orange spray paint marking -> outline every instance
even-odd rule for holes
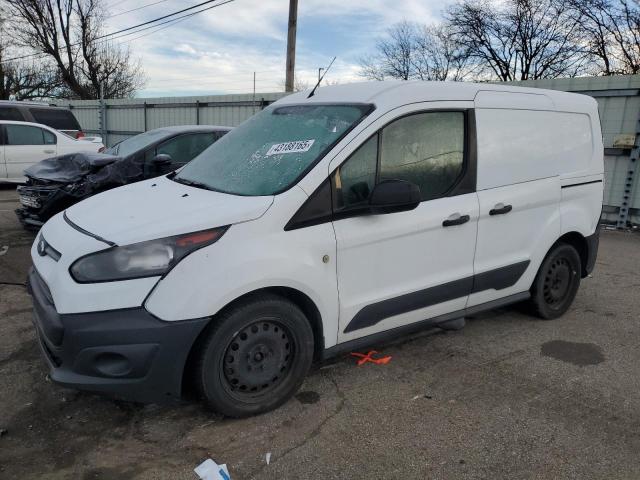
[[[349,355],[360,358],[359,359],[356,365],[360,366],[365,363],[370,362],[376,364],[387,364],[393,358],[390,356],[386,356],[379,358],[374,358],[373,355],[375,354],[379,354],[379,352],[372,350],[367,353],[366,355],[361,353],[353,352]]]

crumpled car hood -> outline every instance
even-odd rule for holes
[[[273,196],[246,197],[227,194],[191,187],[172,181],[164,176],[153,179],[119,187],[88,198],[66,210],[65,214],[69,220],[84,230],[119,245],[123,245],[248,221],[258,218],[266,212],[273,202]]]
[[[28,178],[60,183],[74,183],[82,179],[91,173],[119,160],[119,157],[111,155],[99,153],[73,153],[45,159],[26,169],[24,173]]]

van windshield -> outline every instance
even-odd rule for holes
[[[196,184],[204,188],[231,194],[254,196],[273,195],[285,190],[310,168],[351,129],[371,111],[371,105],[350,105],[344,104],[334,105],[305,105],[272,106],[258,113],[227,134],[184,167],[173,179],[181,183]]]

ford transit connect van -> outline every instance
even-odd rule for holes
[[[288,399],[301,384],[312,361],[359,348],[423,326],[450,326],[466,315],[516,302],[529,301],[533,313],[544,319],[558,318],[570,307],[580,283],[594,268],[603,195],[603,149],[596,102],[590,97],[561,92],[469,83],[377,82],[328,87],[285,97],[240,125],[176,173],[111,190],[75,205],[46,222],[32,248],[33,266],[29,280],[35,308],[35,326],[54,381],[69,386],[135,400],[156,402],[179,397],[188,379],[193,381],[210,407],[229,416],[244,416],[273,409]]]

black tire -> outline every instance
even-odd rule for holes
[[[197,386],[210,408],[226,416],[235,417],[246,417],[274,409],[286,402],[301,386],[312,362],[314,347],[313,332],[307,318],[297,306],[277,295],[265,294],[252,297],[214,318],[198,355],[196,371]]]
[[[581,260],[579,254],[573,246],[559,242],[551,248],[541,265],[531,288],[530,306],[533,313],[539,317],[548,320],[557,318],[563,315],[571,305],[579,288],[581,277]]]

